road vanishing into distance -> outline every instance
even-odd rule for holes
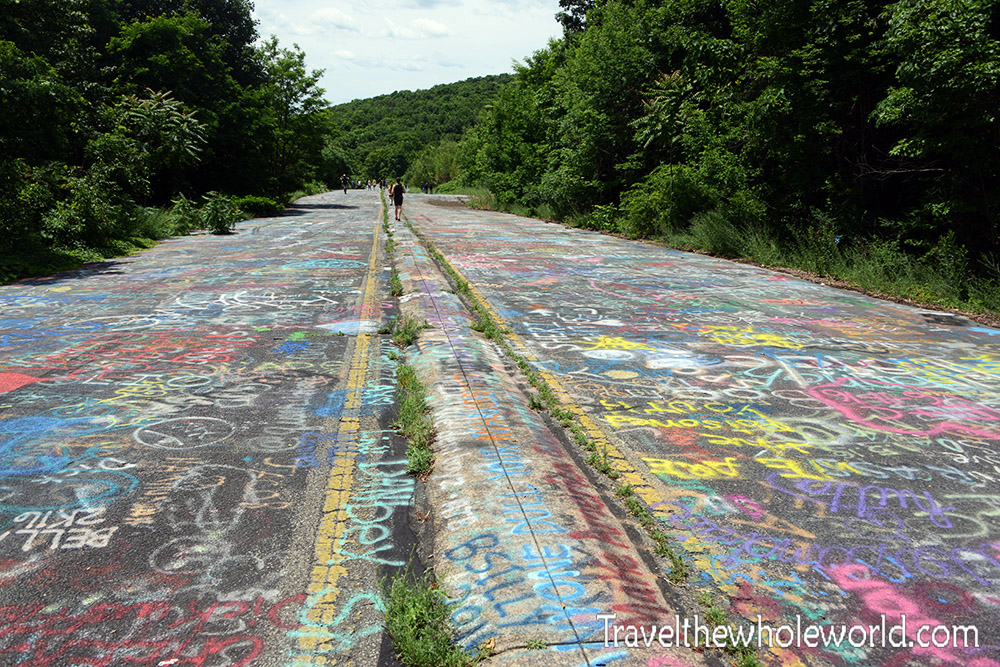
[[[0,665],[394,665],[393,645],[383,629],[382,583],[408,566],[431,569],[454,602],[452,619],[461,646],[493,653],[483,664],[697,666],[734,664],[738,654],[708,645],[714,612],[725,612],[732,629],[765,633],[757,658],[772,665],[999,665],[1000,650],[1000,332],[957,316],[890,303],[761,269],[509,215],[471,210],[450,197],[407,195],[404,223],[385,224],[378,192],[355,191],[306,197],[281,217],[243,222],[231,236],[198,235],[169,240],[144,253],[0,288]],[[396,368],[405,361],[424,381],[437,434],[434,471],[422,481],[405,474],[405,443],[396,433]],[[428,323],[415,344],[400,350],[389,338],[393,323],[406,318]],[[506,351],[478,333],[476,306],[505,328]],[[545,411],[531,380],[550,386],[559,408]],[[405,288],[398,300],[388,292],[393,267]]]

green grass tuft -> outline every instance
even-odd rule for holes
[[[390,272],[390,294],[395,297],[400,297],[403,293],[403,286],[400,279],[399,274],[393,266]]]
[[[532,392],[529,396],[528,404],[531,409],[538,411],[543,411],[546,409],[546,405],[539,395],[539,394]]]
[[[433,427],[426,404],[425,390],[413,368],[404,364],[397,367],[397,386],[398,418],[394,426],[409,442],[406,453],[407,461],[406,472],[419,477],[429,474],[432,468],[434,456],[430,445],[434,435]]]
[[[412,317],[404,317],[396,319],[396,325],[392,337],[393,341],[398,345],[402,347],[406,347],[414,343],[423,329],[430,328],[426,321],[422,323]]]
[[[467,667],[474,664],[474,658],[455,644],[453,631],[449,624],[449,619],[455,605],[449,602],[443,592],[439,589],[430,572],[421,577],[413,576],[411,568],[407,567],[397,573],[389,583],[383,580],[382,585],[385,604],[385,626],[394,643],[397,655],[403,664],[413,667]]]

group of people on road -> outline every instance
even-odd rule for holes
[[[401,178],[397,177],[395,183],[390,186],[388,190],[388,195],[395,207],[395,220],[400,221],[402,212],[403,196],[406,190],[405,186],[401,182]],[[382,178],[380,182],[373,179],[366,182],[366,189],[373,190],[377,187],[384,191],[387,184],[386,179]],[[341,178],[341,182],[345,195],[352,184],[352,180],[344,173]],[[422,192],[425,186],[422,183]]]

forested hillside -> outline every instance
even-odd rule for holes
[[[413,183],[428,182],[436,184],[450,180],[454,175],[453,161],[457,142],[483,109],[496,95],[500,87],[513,77],[505,74],[480,77],[415,91],[401,91],[333,106],[330,114],[340,131],[334,145],[357,179],[384,178],[407,175],[407,181]]]
[[[31,0],[0,0],[0,278],[46,269],[45,262],[110,256],[198,224],[224,231],[238,213],[234,207],[273,209],[276,203],[255,197],[236,202],[228,195],[263,195],[278,200],[341,164],[325,165],[322,150],[330,128],[317,72],[308,71],[299,48],[283,48],[273,39],[260,43],[248,0]],[[201,207],[202,194],[217,192]]]
[[[461,145],[462,182],[490,189],[498,204],[637,236],[659,236],[676,245],[854,278],[860,270],[875,288],[890,287],[907,296],[1000,310],[998,210],[1000,197],[1000,3],[996,0],[823,0],[755,2],[744,0],[562,0],[565,36],[529,57]]]

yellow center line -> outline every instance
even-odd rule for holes
[[[349,525],[348,506],[358,452],[357,443],[361,427],[360,412],[370,356],[371,335],[362,331],[364,323],[360,322],[347,381],[345,402],[339,421],[329,429],[336,429],[335,446],[342,450],[332,465],[326,487],[323,512],[316,539],[314,551],[315,564],[312,569],[305,624],[298,633],[300,650],[312,652],[320,650],[330,643],[330,633],[327,627],[334,622],[339,612],[336,603],[341,592],[338,581],[347,574],[344,551]],[[378,291],[380,224],[376,223],[362,296],[357,308],[360,319],[380,313]],[[318,655],[299,655],[295,664],[327,664],[326,658]]]

